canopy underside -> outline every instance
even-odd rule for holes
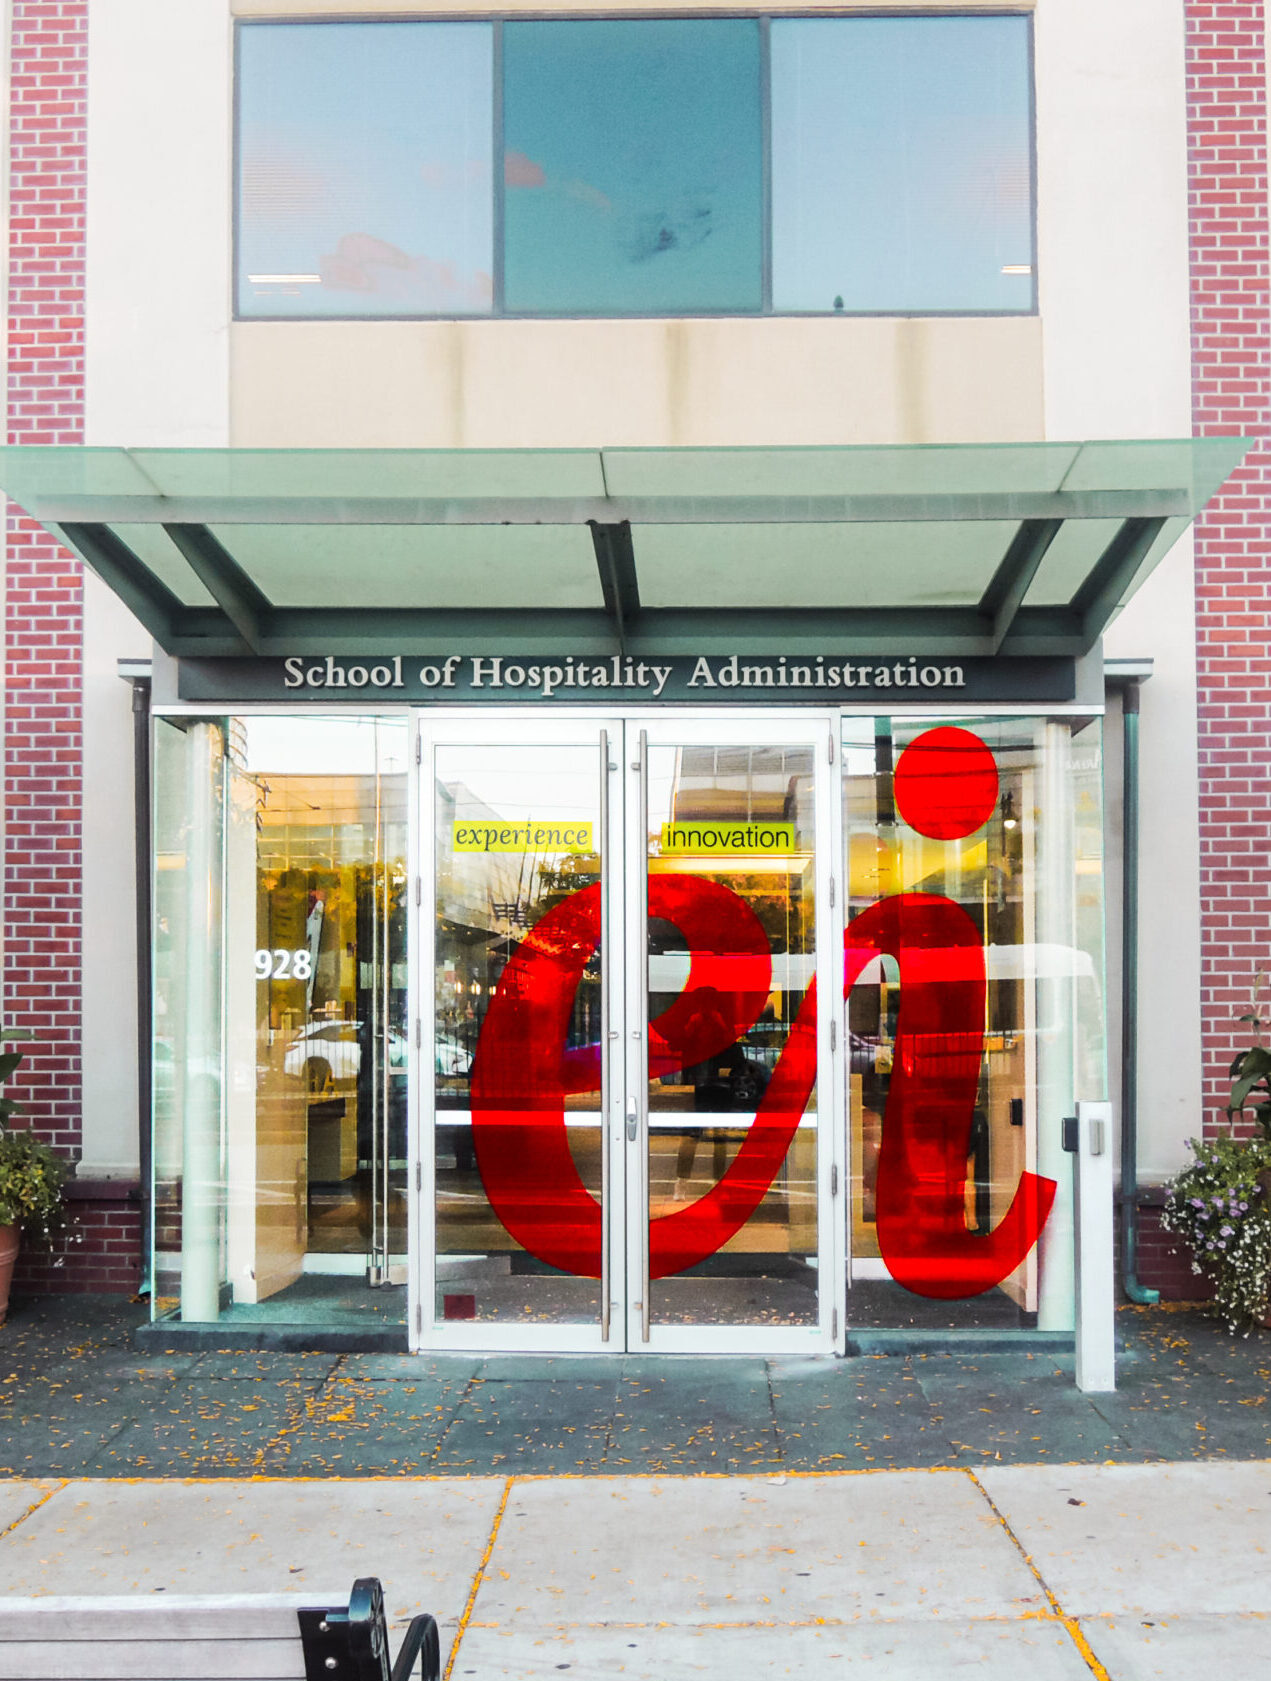
[[[170,655],[202,656],[480,652],[760,652],[835,647],[845,654],[1083,655],[1244,455],[1246,440],[1230,438],[1155,441],[877,447],[551,450],[209,450],[13,447],[0,450],[0,488],[80,554]]]

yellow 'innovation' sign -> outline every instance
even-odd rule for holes
[[[537,821],[515,823],[484,821],[456,821],[453,826],[453,851],[465,853],[550,853],[589,854],[594,851],[592,823]]]
[[[796,851],[794,826],[788,823],[724,822],[687,822],[665,823],[661,826],[661,851],[663,856],[684,855],[708,855],[737,856],[751,854],[787,854]]]

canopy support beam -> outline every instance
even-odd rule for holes
[[[613,620],[620,653],[627,653],[627,621],[641,611],[630,522],[604,523],[590,518],[587,522],[591,532],[606,610]]]
[[[165,523],[163,529],[253,653],[260,653],[268,635],[273,608],[267,597],[205,525]]]
[[[1027,519],[1022,521],[1003,559],[981,598],[979,610],[986,620],[991,620],[990,653],[999,653],[1045,554],[1064,523],[1057,519]]]
[[[83,557],[91,568],[128,608],[161,646],[168,647],[178,634],[185,611],[183,603],[141,560],[108,525],[95,523],[65,523],[54,528],[66,543]]]
[[[1085,654],[1094,646],[1119,605],[1128,593],[1140,568],[1166,522],[1160,517],[1137,517],[1126,519],[1094,566],[1069,604],[1080,625],[1081,654]]]

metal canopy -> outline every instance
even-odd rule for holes
[[[186,656],[511,652],[754,653],[834,648],[845,654],[1083,655],[1111,618],[1244,456],[1247,439],[1211,438],[1157,441],[867,447],[505,450],[204,450],[38,447],[0,448],[0,489],[77,551],[171,655]]]

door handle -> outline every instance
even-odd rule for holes
[[[634,1143],[638,1136],[638,1112],[634,1104],[629,1109],[626,1119],[626,1136],[628,1141]]]

